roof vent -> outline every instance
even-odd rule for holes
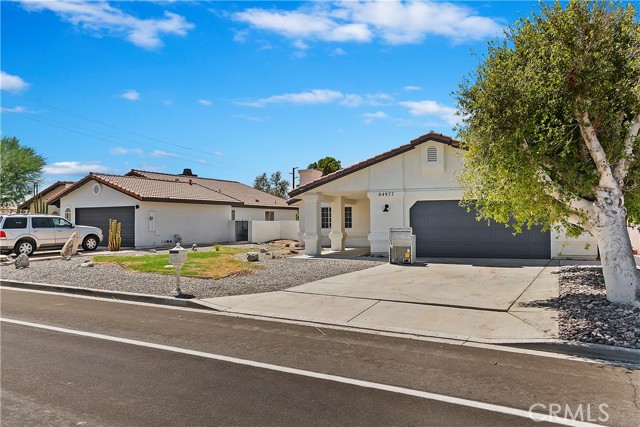
[[[197,175],[192,173],[192,170],[190,168],[186,168],[182,171],[184,172],[180,175],[186,176],[190,176],[197,177]]]

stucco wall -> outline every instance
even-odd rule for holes
[[[101,184],[101,189],[99,194],[94,194],[92,188],[95,181],[91,180],[67,195],[63,196],[60,201],[60,216],[64,216],[66,208],[71,208],[71,221],[75,223],[75,208],[102,207],[112,207],[135,206],[140,202],[132,197]],[[139,211],[136,209],[136,223],[139,223]]]
[[[274,221],[283,221],[296,220],[296,215],[297,211],[293,209],[258,208],[234,207],[231,209],[235,210],[235,221],[265,221],[265,211],[274,211]]]
[[[261,243],[281,239],[285,239],[298,240],[298,222],[294,220],[292,221],[249,221],[249,241],[253,243]]]

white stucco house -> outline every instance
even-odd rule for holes
[[[276,239],[297,239],[299,227],[296,218],[298,207],[288,205],[286,200],[258,190],[238,182],[198,177],[186,168],[182,174],[171,174],[134,170],[124,175],[91,173],[49,200],[49,204],[57,209],[62,216],[79,225],[90,225],[100,227],[106,240],[109,219],[116,219],[121,222],[122,247],[149,247],[164,246],[174,243],[179,235],[183,244],[246,241],[258,243]]]
[[[458,205],[462,193],[455,174],[462,168],[460,142],[440,134],[429,133],[397,148],[325,176],[314,170],[300,171],[300,185],[289,193],[292,198],[289,203],[300,208],[300,234],[307,254],[318,255],[323,245],[335,250],[343,250],[347,247],[369,247],[372,254],[388,254],[389,227],[412,227],[416,238],[417,257],[541,258],[575,258],[592,259],[598,256],[595,239],[586,234],[578,238],[570,238],[553,230],[544,232],[539,229],[526,230],[521,234],[513,235],[513,230],[501,224],[478,222],[474,215]]]

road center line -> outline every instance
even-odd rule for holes
[[[566,426],[585,427],[602,426],[587,422],[559,417],[554,415],[531,412],[524,410],[428,392],[345,377],[255,361],[165,345],[112,336],[40,324],[31,322],[5,318],[0,318],[1,322],[25,326],[79,336],[161,350],[247,366],[340,383],[405,395],[467,407],[525,418],[541,422],[550,422]]]

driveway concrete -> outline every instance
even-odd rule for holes
[[[207,299],[203,301],[225,311],[404,332],[424,335],[492,342],[514,342],[548,340],[558,338],[557,314],[555,310],[538,306],[532,302],[558,297],[557,261],[537,260],[420,259],[414,266],[385,264],[369,269],[316,281],[278,292]]]

